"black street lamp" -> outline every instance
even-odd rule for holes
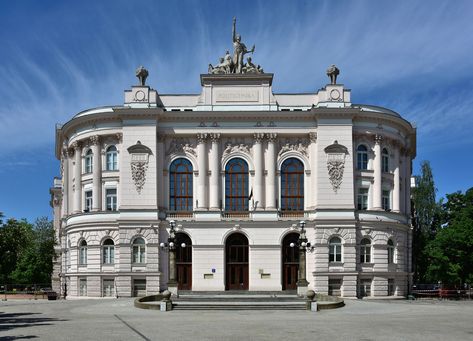
[[[296,284],[297,286],[297,294],[300,296],[306,296],[307,288],[309,283],[306,278],[306,252],[313,252],[314,248],[308,240],[306,236],[305,226],[306,222],[304,221],[299,221],[300,230],[300,234],[297,243],[290,243],[290,247],[298,247],[299,251],[299,259],[298,280]]]

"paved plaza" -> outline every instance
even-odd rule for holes
[[[145,310],[134,308],[132,299],[125,299],[49,301],[43,300],[0,302],[0,340],[25,340],[29,339],[46,340],[247,340],[423,340],[473,340],[473,301],[356,301],[348,300],[344,308],[314,313],[302,311],[180,311],[164,312]]]

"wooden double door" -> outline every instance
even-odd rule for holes
[[[282,290],[296,290],[297,288],[298,275],[299,265],[299,250],[297,244],[299,238],[299,234],[295,233],[290,233],[284,238],[282,246],[282,271],[283,275]],[[290,247],[291,243],[293,243],[294,247]]]
[[[226,242],[226,290],[248,290],[249,277],[248,252],[248,239],[242,234],[236,233],[229,236]]]
[[[176,233],[176,271],[178,287],[179,290],[192,290],[192,244],[189,236],[183,233]],[[183,243],[185,243],[186,247],[182,247]]]

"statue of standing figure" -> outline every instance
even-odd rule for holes
[[[336,64],[332,64],[327,70],[327,76],[330,78],[332,86],[333,85],[335,85],[337,80],[337,76],[338,76],[340,72],[338,68],[334,65]]]
[[[146,82],[146,80],[149,74],[147,70],[142,66],[141,66],[137,68],[136,73],[136,77],[137,77],[139,81],[139,85],[144,86],[145,86]]]
[[[241,35],[236,33],[236,19],[234,16],[233,20],[233,24],[232,35],[234,51],[233,56],[233,66],[232,73],[242,73],[244,62],[244,55],[248,53],[253,53],[255,49],[255,45],[254,44],[251,50],[247,49],[246,45],[241,42]]]

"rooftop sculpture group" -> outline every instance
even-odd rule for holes
[[[247,62],[244,64],[244,56],[249,53],[253,53],[255,49],[255,44],[249,51],[245,44],[241,42],[241,35],[236,33],[236,18],[233,18],[232,41],[233,39],[233,55],[232,57],[227,49],[225,56],[220,58],[219,63],[216,65],[209,64],[208,74],[247,74],[264,73],[264,72],[260,65],[253,64],[251,57],[247,57]]]

